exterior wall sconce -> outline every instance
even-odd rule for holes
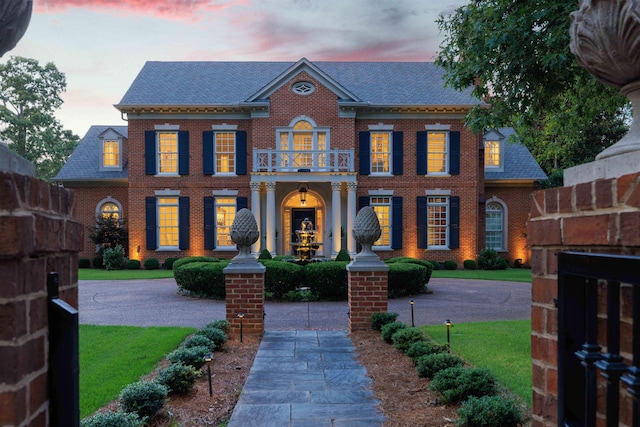
[[[297,188],[298,188],[300,199],[301,205],[304,206],[306,205],[306,199],[309,186],[305,183],[300,183]]]

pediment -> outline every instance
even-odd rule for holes
[[[113,140],[122,139],[124,136],[112,128],[108,128],[98,135],[98,138],[102,140]]]
[[[501,141],[505,139],[505,136],[501,133],[494,129],[484,134],[484,140],[493,141]]]
[[[268,99],[270,95],[301,73],[306,72],[320,83],[336,94],[337,98],[342,101],[362,102],[357,96],[356,96],[306,58],[302,58],[297,62],[266,85],[246,100],[246,102],[254,102]]]

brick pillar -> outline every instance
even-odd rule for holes
[[[60,288],[60,298],[77,308],[77,252],[83,248],[83,226],[72,218],[73,193],[31,176],[0,169],[0,359],[2,363],[0,370],[0,425],[19,426],[49,426],[49,409],[47,387],[48,364],[47,274],[52,271],[59,272]],[[14,155],[0,150],[3,162]]]
[[[357,255],[353,262],[347,265],[348,277],[348,295],[349,317],[349,331],[366,330],[371,328],[371,315],[376,312],[386,312],[388,308],[388,266],[382,261],[373,261],[365,262],[359,261]]]
[[[229,334],[231,338],[240,340],[240,325],[242,321],[243,335],[249,335],[262,336],[264,331],[264,276],[266,269],[263,265],[256,261],[248,263],[235,263],[232,263],[224,269],[226,293],[226,319],[231,325]],[[239,312],[245,314],[241,320],[238,316]]]

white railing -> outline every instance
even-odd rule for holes
[[[354,154],[353,150],[294,151],[292,150],[276,150],[269,149],[265,150],[253,150],[253,172],[296,172],[300,171],[317,172],[354,172]]]

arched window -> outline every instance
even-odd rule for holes
[[[505,250],[505,210],[502,204],[496,201],[492,201],[486,204],[486,222],[485,233],[486,247],[490,249],[499,250]]]
[[[325,127],[318,127],[312,119],[305,116],[300,116],[292,121],[288,127],[277,127],[279,145],[279,149],[282,150],[281,161],[281,167],[286,168],[297,169],[301,168],[308,169],[321,170],[326,167],[328,161],[326,152],[329,148],[329,128]]]
[[[107,217],[111,216],[115,219],[119,219],[120,217],[120,208],[115,203],[111,202],[105,202],[100,208],[100,212],[103,217]]]

